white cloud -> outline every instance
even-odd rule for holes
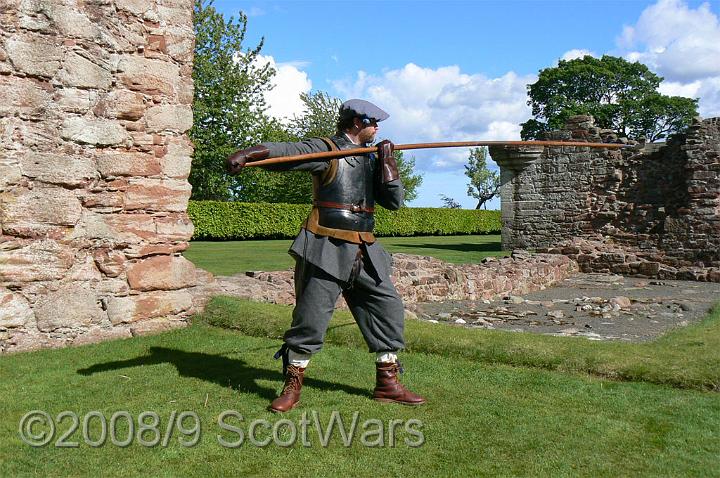
[[[310,65],[310,61],[300,60],[294,60],[296,61],[282,62],[276,63],[276,64],[278,68],[287,67],[291,67],[295,68],[299,70],[305,68]]]
[[[720,26],[717,15],[712,12],[708,3],[704,3],[696,9],[692,9],[682,0],[659,0],[657,3],[645,9],[634,26],[626,26],[619,40],[620,46],[627,49],[641,61],[654,67],[669,81],[686,80],[704,76],[720,75]],[[639,51],[631,50],[639,44],[644,48]]]
[[[276,63],[272,56],[258,55],[256,61],[258,65],[268,64],[277,71],[272,80],[273,89],[265,94],[265,99],[268,106],[268,113],[275,118],[282,120],[302,113],[304,107],[299,95],[304,92],[309,92],[312,87],[312,83],[307,74],[300,69],[309,64],[301,61],[292,62]]]
[[[563,54],[560,59],[567,61],[580,58],[587,56],[597,57],[598,55],[591,51],[586,49],[571,49]]]
[[[259,7],[255,6],[252,7],[244,13],[249,17],[254,17],[261,16],[266,14],[265,10]]]
[[[526,85],[537,80],[534,75],[520,76],[511,71],[498,78],[490,78],[484,75],[463,73],[458,66],[446,66],[435,69],[423,67],[410,63],[399,69],[387,70],[379,75],[370,75],[361,71],[354,80],[334,82],[334,86],[344,99],[363,98],[375,103],[390,114],[390,118],[381,124],[380,136],[389,138],[398,143],[452,141],[519,139],[520,124],[532,115],[527,105]],[[468,149],[438,149],[409,152],[416,158],[416,168],[423,170],[442,168],[461,171],[467,159]]]
[[[629,60],[640,61],[665,78],[661,88],[662,93],[700,98],[699,112],[703,116],[720,116],[720,95],[717,90],[720,83],[720,23],[717,12],[713,12],[709,3],[704,3],[695,9],[689,7],[687,3],[681,0],[660,0],[644,10],[635,25],[625,26],[617,42],[623,55]]]

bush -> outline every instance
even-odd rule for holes
[[[194,240],[226,240],[291,238],[296,236],[302,223],[311,210],[311,205],[272,203],[251,203],[208,201],[190,201],[187,212],[195,226]],[[376,222],[375,234],[379,236],[452,235],[498,233],[501,227],[499,211],[491,211],[436,208],[402,208],[396,211],[391,211],[378,207],[375,213]]]

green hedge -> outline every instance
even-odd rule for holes
[[[188,208],[189,215],[195,226],[194,240],[227,240],[289,238],[295,237],[301,225],[311,210],[311,205],[272,203],[252,203],[205,201],[190,201]],[[437,208],[402,208],[393,212],[379,207],[375,213],[376,221],[375,234],[379,236],[452,235],[499,233],[501,226],[499,211],[491,211]]]

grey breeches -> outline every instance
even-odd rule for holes
[[[355,279],[352,283],[346,283],[335,278],[300,258],[296,259],[295,278],[296,300],[291,328],[284,334],[284,341],[291,349],[301,353],[317,353],[322,347],[326,331],[341,292],[368,346],[370,352],[396,351],[404,347],[403,331],[404,327],[404,306],[389,276],[380,277],[367,258],[363,257]]]

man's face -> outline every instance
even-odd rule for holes
[[[363,123],[361,119],[356,119],[356,124],[360,130],[358,134],[358,140],[362,143],[372,143],[374,140],[378,130],[379,129],[377,121],[371,119],[369,123]]]

